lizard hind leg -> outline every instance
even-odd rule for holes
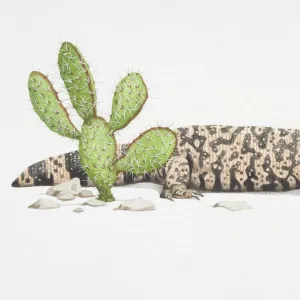
[[[191,189],[186,189],[189,183],[190,177],[190,168],[188,162],[186,158],[180,156],[176,156],[167,163],[166,170],[166,177],[162,192],[160,196],[162,198],[166,198],[173,201],[173,198],[178,198],[183,199],[192,198],[201,199],[198,197],[203,196],[199,191]]]

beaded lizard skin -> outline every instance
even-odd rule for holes
[[[119,173],[115,186],[144,182],[151,182],[163,185],[161,197],[170,199],[177,198],[189,198],[201,196],[201,191],[222,192],[271,191],[284,191],[300,188],[300,130],[292,129],[283,129],[267,127],[241,126],[221,126],[217,125],[205,126],[196,126],[183,127],[175,129],[177,140],[176,150],[163,168],[155,172],[139,176],[126,173]],[[45,185],[55,185],[69,180],[75,177],[80,178],[81,186],[94,186],[81,167],[79,161],[78,150],[44,160],[30,166],[11,184],[15,187],[21,187]],[[127,144],[117,146],[118,157],[126,152]]]

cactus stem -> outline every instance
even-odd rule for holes
[[[86,152],[88,151],[84,151],[85,156],[90,159],[92,159],[92,157]]]

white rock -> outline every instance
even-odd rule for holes
[[[85,197],[83,198],[88,197],[92,197],[93,195],[93,193],[89,190],[83,190],[77,195],[80,197]]]
[[[50,187],[47,191],[46,194],[50,196],[55,196],[60,192],[58,191],[55,192],[53,188],[54,187]]]
[[[29,208],[40,209],[48,209],[59,208],[60,206],[59,204],[54,201],[50,199],[42,198],[39,199],[39,200],[29,206]]]
[[[151,201],[145,200],[140,197],[138,198],[127,200],[118,207],[113,210],[121,210],[138,211],[146,211],[155,210],[155,206]]]
[[[87,205],[95,207],[100,206],[105,206],[106,204],[106,202],[99,200],[95,198],[93,198],[83,203],[83,205]]]
[[[83,209],[79,207],[79,208],[74,209],[73,212],[80,213],[85,211]]]
[[[74,195],[78,195],[79,194],[81,190],[80,179],[78,178],[73,178],[73,179],[67,182],[62,183],[51,187],[47,192],[48,194],[52,193],[53,196],[57,196],[59,193],[60,192],[64,191],[62,192],[70,193]]]
[[[57,199],[64,201],[74,200],[75,198],[75,196],[71,193],[66,192],[62,191],[63,192],[59,192],[58,196],[57,194]]]
[[[251,209],[252,207],[245,201],[221,201],[217,203],[212,207],[222,207],[232,211],[237,211],[247,209]]]

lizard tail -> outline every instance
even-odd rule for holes
[[[33,164],[24,170],[12,183],[12,187],[22,187],[45,186],[51,186],[66,182],[74,178],[79,178],[82,187],[93,187],[94,185],[80,164],[79,155],[78,150],[51,157]],[[159,171],[148,174],[140,175],[135,175],[131,173],[119,172],[114,186],[120,186],[134,184],[132,183],[151,182],[161,184],[164,182],[165,174],[165,169],[163,168]],[[119,146],[117,150],[117,156],[120,157],[120,155],[126,153],[127,145],[124,144]]]
[[[44,186],[51,186],[65,182],[75,177],[79,178],[82,186],[92,186],[92,182],[88,178],[87,174],[85,172],[82,168],[79,162],[79,155],[78,151],[73,151],[61,155],[50,157],[46,159],[33,164],[24,170],[12,183],[12,187],[21,187]]]

